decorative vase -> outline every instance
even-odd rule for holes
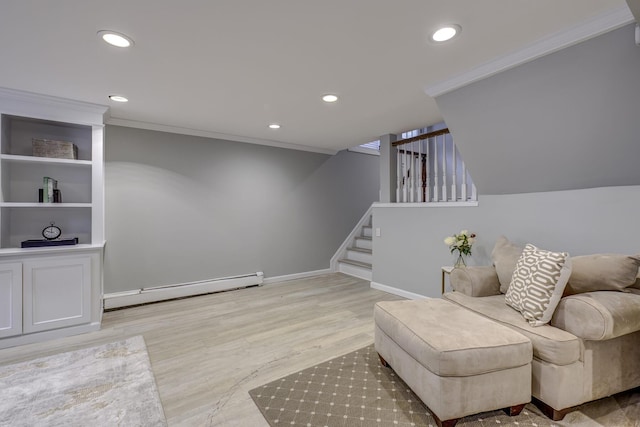
[[[460,253],[454,265],[455,268],[464,268],[466,267],[466,263],[463,255]]]

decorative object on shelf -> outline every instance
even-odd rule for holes
[[[78,237],[64,239],[60,239],[62,231],[60,227],[56,226],[54,222],[52,222],[42,230],[42,236],[46,239],[35,239],[23,241],[21,243],[21,248],[56,246],[66,246],[78,244]]]
[[[42,232],[42,236],[46,239],[49,240],[53,240],[58,239],[61,235],[61,228],[57,226],[56,227],[54,222],[51,222],[49,226],[45,227]]]
[[[77,237],[72,238],[53,240],[46,240],[38,239],[26,240],[21,242],[21,248],[47,247],[56,246],[68,246],[77,245],[79,241]]]
[[[54,189],[53,192],[53,203],[62,203],[62,199],[61,192],[59,189]],[[43,203],[44,201],[44,195],[43,190],[41,187],[39,190],[39,203]]]
[[[444,239],[444,243],[449,247],[451,253],[458,252],[458,256],[454,266],[456,268],[466,267],[466,262],[464,256],[471,256],[471,249],[476,237],[475,233],[471,233],[467,230],[461,230],[459,234],[454,234],[453,236],[449,236]]]
[[[78,160],[78,150],[76,145],[70,142],[64,141],[59,141],[46,139],[32,138],[33,156],[38,157],[69,159]]]
[[[56,203],[55,191],[58,191],[58,181],[52,178],[48,177],[43,177],[43,192],[42,203]],[[61,195],[59,194],[57,199],[61,200]]]

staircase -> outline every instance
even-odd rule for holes
[[[350,244],[344,252],[342,258],[338,259],[338,271],[343,273],[370,281],[372,278],[372,235],[371,216],[370,214],[365,224],[360,227],[360,232],[354,236]]]

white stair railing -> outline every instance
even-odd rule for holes
[[[394,142],[393,146],[397,149],[396,178],[396,202],[401,203],[425,203],[477,201],[477,192],[470,175],[462,158],[455,145],[448,129],[441,130]]]

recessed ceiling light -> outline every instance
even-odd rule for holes
[[[123,48],[132,46],[134,43],[133,39],[124,34],[108,30],[100,30],[97,34],[106,42],[114,46]]]
[[[337,101],[339,97],[333,94],[327,94],[322,97],[323,102],[332,103]]]
[[[435,31],[432,35],[432,40],[438,42],[442,42],[447,41],[451,39],[461,32],[461,28],[459,25],[453,24],[451,25],[447,25],[442,27]]]
[[[121,102],[128,102],[128,100],[126,97],[119,95],[110,95],[109,97],[112,101]]]
[[[278,124],[272,123],[274,124],[270,124],[269,127],[271,129],[279,129],[281,126]]]

